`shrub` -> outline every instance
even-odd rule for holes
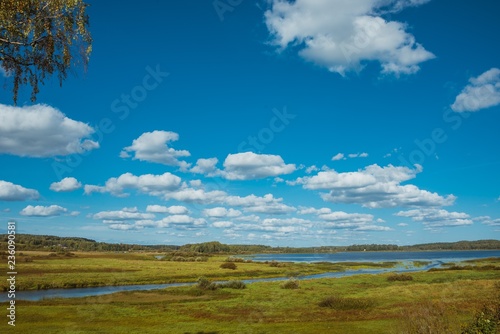
[[[200,277],[198,280],[198,282],[197,287],[203,290],[215,290],[219,287],[218,286],[217,284],[210,281],[205,277]]]
[[[280,264],[276,261],[274,260],[269,263],[270,267],[278,267],[279,265]]]
[[[237,269],[237,267],[235,263],[233,262],[225,262],[220,265],[220,268],[225,269],[229,269],[233,270]]]
[[[372,301],[366,299],[350,298],[335,296],[329,296],[317,304],[321,307],[326,307],[331,308],[337,310],[361,310],[369,308],[374,305]]]
[[[497,328],[499,328],[499,323],[500,321],[499,316],[496,311],[488,307],[484,307],[481,311],[477,313],[472,321],[468,324],[462,327],[462,334],[475,334],[479,333],[484,334],[493,334],[497,333]]]
[[[244,289],[246,288],[246,284],[244,282],[237,280],[232,280],[234,281],[230,281],[223,283],[218,284],[219,287],[221,288],[240,289]]]
[[[482,309],[475,313],[474,318],[467,324],[462,327],[462,334],[474,334],[478,333],[487,334],[500,333],[500,282],[496,281],[494,285],[494,290],[490,296],[491,299],[483,305]]]
[[[281,263],[274,260],[272,261],[268,264],[272,267],[285,267],[286,265],[285,263]]]
[[[299,284],[298,280],[292,278],[281,284],[281,288],[286,289],[297,289],[299,288]]]
[[[394,274],[387,277],[387,280],[391,282],[394,281],[412,281],[413,279],[414,278],[410,275],[406,274]]]
[[[229,257],[224,261],[229,262],[235,262],[242,263],[247,262],[242,258],[234,257],[230,256],[232,257]]]

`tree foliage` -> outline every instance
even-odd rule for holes
[[[56,74],[60,84],[66,79],[68,70],[75,64],[81,61],[86,69],[92,49],[92,40],[89,30],[89,20],[86,10],[88,5],[81,0],[0,0],[0,66],[7,75],[13,77],[13,99],[16,104],[20,85],[28,85],[32,86],[31,101],[35,101],[39,88],[39,84],[43,84],[46,77]]]

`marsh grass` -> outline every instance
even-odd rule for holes
[[[403,309],[401,313],[401,320],[397,334],[431,334],[435,333],[440,334],[453,334],[460,333],[460,323],[451,320],[456,317],[456,312],[453,307],[442,302],[423,301],[415,303],[412,305]]]
[[[412,281],[413,279],[414,278],[410,275],[406,274],[393,274],[387,277],[387,281],[393,282],[396,281]]]
[[[318,304],[321,307],[325,307],[337,310],[365,310],[370,308],[374,306],[374,301],[369,299],[363,298],[354,298],[335,296],[329,296],[320,301]]]

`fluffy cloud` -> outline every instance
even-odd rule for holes
[[[72,177],[66,177],[59,182],[55,182],[50,185],[50,190],[52,190],[56,192],[68,192],[76,190],[82,187],[82,185],[76,178]]]
[[[195,189],[186,187],[172,192],[165,193],[164,198],[166,200],[174,199],[178,201],[190,203],[208,204],[219,203],[223,203],[226,197],[227,197],[227,193],[219,190],[207,191],[203,189]]]
[[[473,218],[473,220],[481,223],[486,225],[493,226],[500,226],[500,218],[496,219],[494,219],[489,216],[480,216],[482,217]]]
[[[221,175],[221,171],[216,167],[218,160],[217,158],[213,158],[203,159],[203,158],[197,160],[196,165],[192,168],[190,170],[192,173],[203,174],[210,177],[217,176]]]
[[[16,107],[4,105],[0,104],[0,153],[10,154],[19,156],[38,157],[64,156],[77,153],[81,153],[95,149],[99,147],[99,143],[88,138],[96,131],[91,127],[84,123],[70,119],[58,110],[50,106],[40,104],[32,106]]]
[[[347,0],[331,0],[327,1],[305,0],[298,0],[291,2],[284,0],[270,0],[272,7],[265,12],[265,21],[268,29],[271,34],[273,43],[282,50],[288,47],[295,47],[299,49],[299,55],[303,58],[326,68],[330,71],[344,75],[347,71],[359,71],[367,61],[375,61],[381,64],[383,73],[406,74],[416,73],[419,69],[419,64],[435,57],[420,44],[415,41],[415,37],[406,31],[408,26],[400,22],[387,20],[381,17],[385,14],[394,13],[410,6],[417,6],[429,1],[419,0],[359,0],[355,1]]]
[[[313,172],[321,170],[316,166],[314,165],[311,166],[306,168],[306,170],[305,170],[307,174],[309,174]]]
[[[158,227],[174,227],[178,229],[188,229],[203,228],[207,226],[205,219],[201,218],[196,218],[186,215],[172,215],[164,218],[158,222]]]
[[[231,209],[227,209],[223,207],[214,207],[216,208],[211,208],[203,210],[203,214],[208,217],[213,218],[236,217],[241,216],[241,211],[230,208]]]
[[[14,184],[6,181],[0,180],[0,201],[19,201],[32,200],[38,199],[40,195],[37,190],[25,188],[19,185]]]
[[[111,222],[115,221],[138,220],[152,219],[155,218],[155,215],[151,213],[142,213],[138,212],[137,208],[123,208],[122,210],[114,211],[104,211],[94,214],[93,217],[95,219]]]
[[[446,210],[430,208],[431,209],[418,209],[406,211],[401,211],[395,214],[396,216],[403,217],[407,217],[411,218],[415,222],[419,222],[424,224],[425,226],[433,228],[439,227],[460,226],[469,225],[473,224],[473,222],[468,214],[459,212],[450,212]]]
[[[232,206],[242,207],[245,212],[257,213],[272,214],[284,214],[296,211],[296,209],[283,203],[283,198],[276,198],[271,194],[267,194],[262,197],[256,196],[252,194],[244,197],[236,196],[227,196],[225,199],[225,203]]]
[[[201,174],[210,177],[220,176],[229,180],[251,180],[277,176],[294,172],[298,168],[293,164],[286,164],[280,155],[275,155],[256,154],[252,152],[244,152],[246,153],[229,154],[226,158],[223,164],[224,168],[223,170],[217,168],[218,158],[198,159],[196,165],[190,169],[191,172]]]
[[[405,167],[397,167],[390,165],[383,167],[376,165],[371,165],[362,170],[351,172],[339,173],[334,170],[323,171],[314,176],[299,178],[292,184],[302,184],[304,188],[314,190],[328,190],[329,192],[321,194],[323,200],[336,203],[355,203],[360,204],[365,207],[374,208],[405,206],[440,206],[453,204],[455,196],[451,195],[444,197],[437,194],[422,190],[413,185],[401,185],[402,182],[415,178],[417,173],[423,171],[419,165],[416,169],[412,169]]]
[[[334,156],[333,156],[331,160],[334,161],[344,160],[346,159],[344,154],[343,153],[339,153],[337,154]]]
[[[344,229],[356,231],[388,231],[393,230],[386,226],[377,225],[377,223],[381,223],[384,221],[379,219],[375,221],[374,216],[370,214],[352,213],[348,213],[341,211],[332,212],[329,208],[323,208],[315,211],[310,209],[305,212],[309,213],[313,213],[317,214],[318,218],[325,222],[325,227],[335,229]]]
[[[253,194],[244,197],[232,195],[228,195],[225,191],[219,190],[208,191],[202,188],[191,188],[178,177],[169,173],[159,175],[145,174],[147,175],[136,176],[130,173],[126,173],[116,178],[111,178],[107,180],[105,186],[89,185],[85,185],[84,189],[86,194],[91,194],[95,192],[102,193],[110,193],[115,196],[123,197],[129,195],[124,191],[129,190],[135,190],[140,193],[144,193],[153,196],[157,196],[165,200],[175,200],[188,203],[227,205],[233,207],[241,207],[245,212],[273,214],[283,214],[296,211],[296,209],[283,203],[283,198],[276,198],[271,194],[267,194],[261,197]],[[159,212],[180,214],[182,212],[173,212],[173,207],[168,208],[159,206],[148,206],[147,211],[152,212]],[[236,217],[240,211],[233,209],[227,209],[227,217]]]
[[[115,211],[104,211],[94,214],[92,218],[100,220],[110,229],[125,230],[136,230],[146,228],[167,228],[171,227],[177,229],[195,229],[208,227],[205,219],[192,217],[186,214],[188,212],[187,208],[180,206],[165,207],[156,205],[147,206],[147,213],[139,212],[136,207],[132,208],[125,208]],[[172,214],[159,220],[155,220],[155,214],[150,212],[161,213],[169,213]]]
[[[260,232],[274,233],[272,235],[279,235],[283,236],[293,234],[302,233],[306,233],[308,230],[308,228],[303,226],[294,226],[290,225],[286,226],[278,226],[258,224],[239,224],[241,225],[236,225],[228,231],[234,232],[235,231]]]
[[[45,206],[33,206],[29,205],[19,212],[21,213],[20,214],[24,216],[32,216],[43,217],[58,216],[62,214],[63,213],[67,212],[67,209],[57,205]]]
[[[94,192],[106,193],[110,193],[116,196],[127,196],[128,194],[124,192],[127,189],[131,189],[154,196],[160,196],[166,192],[172,191],[180,188],[181,184],[181,178],[168,172],[161,175],[146,174],[144,175],[136,176],[130,173],[123,174],[117,178],[111,178],[107,180],[105,186],[87,185],[84,188],[85,194],[90,194]]]
[[[110,224],[109,223],[108,228],[115,230],[127,231],[130,230],[136,230],[141,229],[141,227],[134,224],[114,223],[116,224]]]
[[[368,157],[368,153],[364,152],[363,153],[359,153],[349,154],[348,157],[351,158],[364,158]]]
[[[148,205],[146,209],[147,212],[155,213],[174,214],[187,214],[189,211],[186,207],[182,206],[171,206],[169,207],[157,205]]]
[[[302,215],[309,214],[315,214],[317,215],[330,213],[332,212],[331,209],[327,208],[322,208],[318,209],[311,207],[300,207],[300,210],[297,212],[300,214],[304,214]]]
[[[213,227],[220,228],[229,228],[233,226],[235,224],[229,221],[217,221],[212,224]]]
[[[469,79],[470,84],[466,86],[456,98],[455,102],[451,106],[452,110],[459,112],[474,112],[483,109],[499,105],[500,103],[500,69],[496,68],[492,68],[476,78]]]
[[[368,153],[362,152],[364,153],[356,153],[348,154],[347,157],[350,158],[364,158],[368,157]],[[333,156],[331,160],[334,161],[345,160],[347,159],[345,155],[343,153],[339,153],[334,156]]]
[[[120,155],[123,158],[129,158],[131,153],[133,153],[133,158],[138,160],[158,163],[171,166],[178,166],[181,170],[185,170],[190,166],[187,162],[179,160],[178,158],[191,156],[189,152],[185,150],[176,150],[170,147],[169,148],[169,143],[179,140],[179,136],[176,132],[162,131],[145,132],[131,143],[132,145],[123,149]]]
[[[224,162],[224,177],[231,180],[244,180],[257,179],[269,177],[273,177],[294,172],[297,167],[293,164],[285,164],[281,156],[277,155],[256,154],[252,152],[244,152],[246,153],[229,154]]]

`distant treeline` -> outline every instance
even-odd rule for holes
[[[407,246],[371,244],[344,246],[296,247],[274,247],[263,245],[227,245],[216,241],[192,244],[187,244],[182,246],[170,245],[146,245],[98,242],[91,239],[72,237],[63,237],[42,235],[16,234],[16,250],[20,251],[27,250],[62,251],[144,251],[167,252],[178,252],[208,254],[243,254],[266,253],[327,253],[349,251],[409,251],[432,250],[485,250],[500,249],[500,240],[463,241],[447,243],[432,243]],[[0,251],[7,249],[7,235],[3,233],[0,237]]]
[[[140,245],[132,244],[95,242],[95,240],[76,237],[63,237],[43,235],[16,234],[16,250],[20,251],[27,250],[42,250],[51,251],[51,252],[64,250],[71,251],[144,251],[148,250],[153,251],[171,251],[179,249],[179,246],[165,245],[156,245],[152,246],[148,245]],[[7,249],[7,235],[0,235],[0,251],[6,249]]]

